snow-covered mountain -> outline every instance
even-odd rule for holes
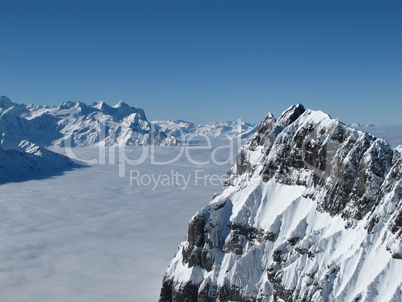
[[[386,141],[340,123],[321,111],[306,110],[299,104],[288,109],[277,119],[271,114],[262,122],[252,140],[239,151],[236,165],[229,171],[226,185],[222,193],[213,198],[211,202],[192,217],[188,229],[188,234],[168,268],[163,280],[160,301],[384,301],[401,301],[402,293],[402,193],[402,157],[399,149],[393,149]]]
[[[28,106],[12,103],[7,97],[0,97],[0,184],[12,181],[20,181],[35,178],[43,178],[52,176],[79,166],[68,158],[62,155],[58,154],[32,143],[32,141],[38,142],[42,145],[50,145],[52,140],[60,137],[56,130],[57,124],[57,120],[49,114],[44,114],[39,117],[29,119],[25,117],[32,117],[30,112]]]
[[[20,181],[35,178],[46,178],[58,174],[63,171],[69,170],[73,168],[79,167],[79,165],[73,162],[67,157],[38,146],[25,140],[12,147],[10,145],[6,148],[0,144],[0,184],[12,181]]]
[[[247,138],[251,136],[257,130],[257,125],[240,121],[236,122],[229,121],[227,122],[215,122],[204,124],[199,124],[182,120],[171,121],[171,120],[165,121],[151,121],[154,126],[161,131],[166,133],[168,136],[172,136],[181,141],[188,138],[192,136],[196,136],[203,135],[213,137],[225,135],[231,138]]]
[[[148,122],[143,110],[129,106],[121,101],[114,106],[110,106],[102,101],[89,105],[79,102],[65,102],[58,106],[44,106],[31,104],[27,105],[13,103],[4,95],[0,100],[0,131],[4,145],[10,141],[14,144],[25,139],[41,146],[52,147],[76,146],[81,147],[98,145],[102,146],[145,145],[153,144],[158,145],[175,145],[194,136],[200,135],[212,137],[225,135],[230,138],[250,138],[256,130],[256,125],[244,122],[216,122],[205,124],[198,124],[181,120],[173,121],[158,121]]]
[[[114,106],[110,106],[101,101],[90,106],[80,102],[65,102],[58,106],[23,105],[12,103],[8,98],[3,96],[0,100],[0,132],[2,136],[3,143],[7,144],[10,140],[14,145],[16,141],[27,140],[42,146],[60,147],[67,146],[76,146],[80,147],[98,145],[105,146],[120,145],[147,145],[151,144],[162,145],[176,145],[176,138],[170,137],[154,128],[147,120],[144,111],[121,102]]]

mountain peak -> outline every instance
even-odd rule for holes
[[[92,105],[93,109],[94,108],[101,110],[106,106],[110,107],[103,101],[101,100],[97,102],[94,102]]]
[[[360,128],[362,125],[360,123],[356,122],[351,122],[353,123],[348,123],[347,126],[354,128]]]
[[[207,205],[194,215],[190,222],[186,241],[181,244],[164,277],[160,301],[231,301],[270,301],[274,300],[293,301],[334,301],[371,300],[392,301],[400,297],[401,279],[394,267],[402,268],[401,219],[402,215],[401,182],[402,161],[401,154],[384,141],[364,132],[348,127],[321,111],[307,110],[300,103],[287,109],[276,122],[273,115],[268,115],[260,125],[251,142],[240,149],[235,165],[229,172],[224,190]]]
[[[11,102],[11,101],[8,97],[4,96],[0,96],[0,108],[6,109],[11,107],[15,105],[15,103]]]
[[[117,104],[112,107],[115,108],[130,107],[129,105],[121,100],[117,103]]]
[[[76,103],[70,100],[65,102],[64,102],[59,105],[59,108],[62,109],[68,109],[73,107],[77,104]]]
[[[264,121],[260,124],[256,133],[250,144],[250,148],[254,148],[259,145],[269,149],[272,144],[274,140],[282,131],[285,128],[291,124],[299,118],[306,110],[302,104],[297,104],[290,107],[282,113],[277,121],[272,113],[268,113]]]
[[[294,122],[299,116],[303,114],[306,110],[302,104],[295,104],[297,105],[293,105],[283,112],[279,118],[276,125],[284,128]]]

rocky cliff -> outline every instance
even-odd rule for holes
[[[277,119],[270,113],[261,124],[251,141],[239,151],[236,164],[229,172],[224,190],[190,220],[186,241],[181,244],[164,277],[159,301],[327,301],[401,301],[402,291],[402,179],[402,157],[400,151],[394,149],[384,140],[345,125],[320,111],[307,110],[300,104],[288,109]]]

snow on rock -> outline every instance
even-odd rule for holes
[[[0,143],[0,184],[13,181],[21,181],[36,178],[45,178],[59,174],[64,171],[79,167],[79,165],[73,162],[67,157],[38,146],[28,141],[24,140],[17,145],[10,148],[5,148]]]
[[[148,121],[143,110],[129,106],[121,101],[113,107],[101,101],[90,106],[80,102],[64,102],[59,106],[21,105],[13,103],[6,97],[0,97],[0,131],[4,145],[10,143],[14,144],[25,139],[41,146],[52,147],[76,146],[80,147],[98,145],[104,146],[119,145],[176,145],[176,139],[154,128]]]
[[[29,108],[34,108],[41,111],[43,107],[37,106],[28,106],[17,104],[12,102],[6,97],[2,96],[0,99],[0,184],[6,182],[27,180],[34,178],[44,178],[59,174],[63,171],[80,166],[73,162],[67,157],[53,152],[37,145],[51,145],[52,141],[59,138],[62,135],[57,131],[58,123],[58,119],[45,111],[39,116],[32,117]],[[37,144],[32,143],[33,140]],[[28,116],[32,118],[27,119]]]
[[[0,118],[4,115],[6,114],[10,116],[16,116],[27,113],[28,111],[24,105],[22,105],[11,102],[11,100],[5,96],[0,96]]]
[[[5,96],[1,96],[0,99],[0,114],[1,114],[14,105],[16,105],[10,101],[10,99]]]
[[[168,268],[164,277],[159,301],[401,301],[402,283],[402,169],[401,153],[392,148],[386,141],[340,123],[321,111],[306,110],[301,104],[289,108],[277,119],[269,113],[249,143],[240,149],[236,164],[229,172],[224,191],[192,217],[188,229],[188,234]]]

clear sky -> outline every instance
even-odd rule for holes
[[[138,0],[124,1],[50,0],[0,0],[0,95],[7,95],[13,102],[55,105],[68,100],[90,103],[100,100],[113,104],[120,100],[136,107],[144,108],[149,119],[182,119],[203,122],[241,119],[257,123],[270,111],[277,115],[292,104],[302,102],[307,108],[320,109],[345,122],[388,124],[402,124],[402,1],[340,0],[317,1],[199,0]]]

